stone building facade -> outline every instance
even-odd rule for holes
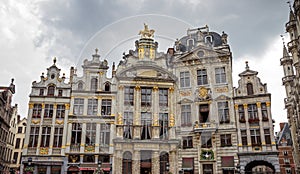
[[[294,0],[293,4],[290,8],[289,20],[285,26],[286,30],[289,34],[290,38],[290,42],[287,45],[288,51],[284,45],[283,57],[280,60],[282,67],[283,65],[284,76],[282,79],[283,84],[286,90],[286,97],[284,100],[285,106],[287,113],[288,122],[291,127],[291,132],[293,143],[293,154],[295,162],[296,168],[296,173],[300,173],[300,122],[299,99],[299,78],[300,74],[299,57],[300,43],[299,45],[300,37],[300,28],[299,24],[300,20],[300,0]]]
[[[4,173],[5,174],[10,172],[11,170],[10,166],[12,162],[11,159],[13,148],[13,143],[15,135],[15,130],[17,119],[17,104],[13,105],[12,104],[12,98],[14,93],[15,95],[15,85],[13,84],[14,80],[13,78],[11,82],[11,83],[8,87],[6,86],[0,86],[0,173]]]
[[[295,174],[295,165],[293,157],[293,148],[292,144],[293,144],[291,136],[291,132],[288,123],[280,123],[280,131],[277,133],[276,138],[276,142],[278,149],[278,151],[279,155],[278,155],[280,167],[280,173],[285,174]]]
[[[268,167],[267,171],[280,172],[278,158],[278,153],[275,140],[273,126],[273,122],[271,112],[271,94],[267,90],[267,85],[262,83],[259,77],[257,76],[258,72],[252,70],[251,71],[246,61],[246,70],[239,74],[238,88],[234,88],[234,103],[238,134],[238,152],[240,169],[240,173],[248,173],[255,172],[259,166],[264,166],[261,169]]]
[[[207,174],[220,173],[230,174],[236,172],[238,164],[246,165],[245,160],[252,158],[243,154],[247,153],[256,154],[260,159],[271,158],[277,172],[277,164],[273,157],[276,153],[274,136],[266,144],[265,135],[269,129],[269,137],[273,132],[270,105],[270,95],[266,90],[266,86],[261,84],[254,71],[247,70],[241,74],[242,79],[249,76],[254,82],[256,95],[245,96],[245,90],[242,83],[237,89],[233,88],[232,77],[232,55],[227,40],[227,34],[209,31],[208,26],[188,30],[187,35],[175,41],[174,47],[168,49],[166,53],[158,52],[158,44],[154,39],[154,31],[145,24],[144,29],[140,31],[141,37],[135,43],[135,48],[124,55],[118,66],[112,65],[112,76],[108,78],[108,60],[100,58],[97,48],[91,59],[84,60],[82,66],[82,75],[78,75],[76,68],[71,67],[69,83],[65,82],[65,76],[61,76],[55,60],[53,65],[47,69],[47,75],[42,74],[40,82],[33,82],[30,96],[28,122],[22,160],[22,169],[27,172],[92,174],[96,172],[119,174],[139,173],[144,174],[159,174],[173,173],[198,174],[203,173]],[[251,144],[251,131],[247,132],[249,143],[244,150],[241,134],[235,130],[253,128],[247,123],[243,124],[235,116],[239,113],[235,106],[249,104],[265,108],[269,120],[262,120],[262,110],[258,110],[260,122],[256,125],[261,133],[262,144]],[[238,163],[241,158],[243,163]]]
[[[67,126],[68,119],[70,104],[70,99],[71,85],[65,82],[65,74],[61,76],[60,71],[61,71],[56,65],[56,58],[54,58],[53,65],[48,68],[46,74],[42,73],[38,82],[34,81],[32,85],[29,102],[28,117],[24,145],[22,158],[21,173],[26,172],[37,173],[58,174],[64,171],[66,158],[65,153],[66,148]]]
[[[12,154],[11,159],[12,162],[10,166],[13,170],[16,173],[20,171],[21,161],[23,147],[25,139],[25,135],[27,124],[27,118],[24,118],[20,119],[20,115],[18,115],[17,118],[17,120],[15,132],[14,145]]]

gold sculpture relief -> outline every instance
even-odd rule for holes
[[[266,102],[266,106],[269,107],[271,106],[271,102]]]
[[[123,90],[124,88],[124,86],[123,85],[119,85],[119,90]]]
[[[246,109],[248,108],[248,104],[243,104],[245,110]]]
[[[123,120],[122,115],[119,111],[117,121],[118,126],[119,125],[123,125]]]
[[[70,109],[70,104],[65,104],[65,109],[68,110]]]
[[[60,125],[64,123],[64,120],[62,119],[60,120],[56,120],[55,123]]]
[[[57,105],[56,102],[53,106],[53,109],[57,109]]]
[[[234,106],[236,111],[237,109],[238,111],[238,104],[236,104]]]
[[[172,127],[175,125],[175,119],[173,114],[170,114],[169,126]]]
[[[141,89],[141,88],[138,84],[136,87],[135,85],[135,90],[138,91],[142,90]]]
[[[200,87],[199,90],[199,94],[198,94],[200,98],[207,98],[208,96],[208,89],[207,89],[204,87]]]
[[[34,103],[29,103],[29,109],[33,109],[34,105]]]
[[[40,150],[40,154],[44,155],[48,154],[49,149],[46,147],[41,147]]]
[[[70,158],[73,164],[74,163],[77,161],[78,157],[75,155],[71,155]]]
[[[42,109],[46,108],[45,107],[45,103],[42,103]]]
[[[141,35],[141,38],[152,38],[154,34],[155,30],[151,29],[149,31],[148,25],[144,23],[144,30],[140,30],[139,35]]]
[[[158,91],[159,87],[158,89],[158,86],[154,86],[153,89],[154,92]]]
[[[159,126],[158,115],[156,114],[154,114],[153,125],[154,126]]]
[[[261,108],[261,102],[257,102],[256,104],[258,108]]]
[[[174,87],[169,87],[169,92],[172,93],[174,92]]]
[[[101,77],[104,73],[105,72],[101,71],[99,73]]]
[[[39,124],[40,123],[40,119],[33,119],[31,122],[34,124]]]

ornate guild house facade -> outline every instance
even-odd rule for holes
[[[40,82],[33,82],[29,105],[28,123],[23,153],[22,164],[23,171],[31,172],[91,174],[96,173],[131,174],[164,174],[168,173],[203,174],[223,173],[231,174],[240,169],[243,173],[245,168],[236,168],[241,164],[246,164],[245,160],[249,158],[241,154],[249,152],[260,155],[268,154],[271,159],[276,152],[274,142],[270,104],[270,94],[266,93],[266,88],[261,86],[254,73],[253,90],[260,94],[249,99],[243,97],[245,88],[240,86],[235,90],[244,92],[234,92],[232,81],[232,55],[227,40],[227,34],[209,31],[208,26],[188,30],[186,35],[176,41],[174,47],[168,49],[166,53],[158,52],[158,44],[154,39],[154,31],[145,24],[144,29],[140,31],[141,37],[135,43],[135,48],[124,55],[118,66],[112,65],[112,76],[108,78],[108,61],[99,57],[97,48],[90,61],[84,59],[82,67],[82,76],[78,76],[76,68],[71,67],[69,83],[65,83],[65,76],[60,77],[60,72],[55,63],[47,69],[47,76],[42,75]],[[255,131],[261,135],[261,144],[252,142],[252,128],[249,121],[242,123],[238,118],[240,105],[248,103],[263,109],[258,113],[259,124],[255,126]],[[242,129],[247,131],[247,143],[244,147],[244,134],[236,131]],[[275,167],[270,167],[277,172],[277,162],[273,160]],[[256,166],[251,164],[247,167],[251,169]],[[268,120],[263,120],[266,112]],[[247,114],[247,109],[243,110]]]

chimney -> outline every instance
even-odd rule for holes
[[[21,122],[20,121],[20,115],[17,115],[17,123]]]
[[[284,127],[285,123],[280,123],[280,131],[282,131]]]
[[[73,77],[75,73],[75,71],[74,67],[71,67],[70,70],[70,83],[74,82],[73,81]]]

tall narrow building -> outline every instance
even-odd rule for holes
[[[278,153],[274,136],[273,123],[271,112],[271,94],[267,90],[267,84],[263,84],[258,76],[257,77],[258,72],[249,69],[248,62],[246,62],[246,70],[239,74],[238,88],[234,88],[234,102],[237,127],[238,141],[238,151],[240,170],[241,173],[248,173],[269,171],[272,172],[280,172],[278,157]]]
[[[290,10],[289,19],[285,26],[286,30],[289,34],[290,38],[290,42],[287,44],[288,50],[286,49],[285,44],[283,50],[283,56],[280,60],[283,67],[284,75],[282,79],[283,84],[286,90],[286,98],[284,99],[285,107],[287,111],[287,116],[290,126],[293,143],[293,154],[295,162],[295,167],[296,173],[300,173],[300,112],[299,108],[300,102],[299,97],[300,89],[299,91],[300,81],[299,83],[300,75],[299,53],[300,43],[299,45],[300,37],[300,24],[299,26],[300,18],[300,0],[294,0],[293,6],[290,6]]]

